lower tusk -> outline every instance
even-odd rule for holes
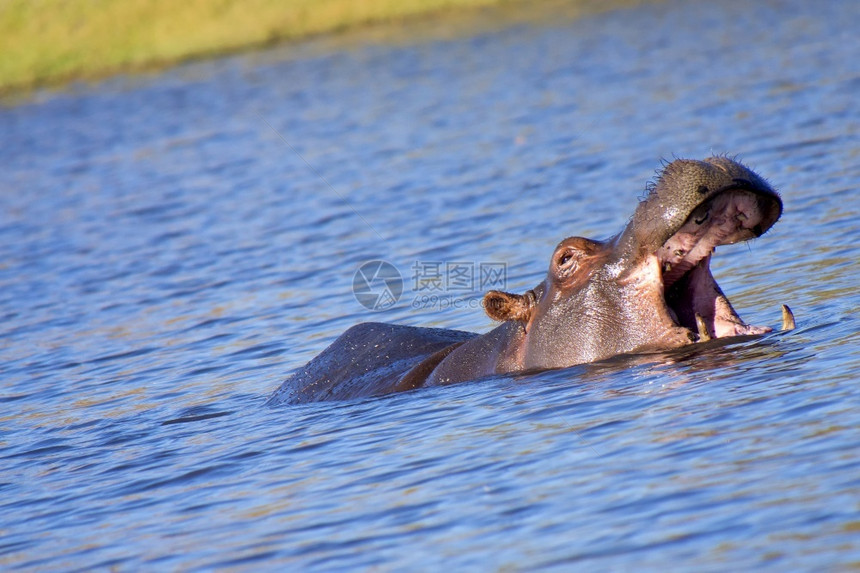
[[[791,310],[788,306],[783,304],[781,307],[782,309],[782,330],[791,330],[795,329],[796,325],[794,316]]]
[[[700,314],[696,313],[695,318],[700,342],[705,342],[711,340],[712,338],[708,330],[704,318]]]

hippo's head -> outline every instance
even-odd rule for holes
[[[619,235],[602,242],[576,237],[563,240],[554,251],[546,280],[524,296],[492,291],[485,296],[485,308],[493,319],[519,322],[522,329],[516,360],[524,368],[553,368],[593,361],[621,353],[671,348],[710,338],[765,333],[771,328],[746,325],[738,316],[712,276],[709,265],[715,247],[759,237],[769,229],[781,215],[782,203],[777,193],[760,177],[739,163],[723,157],[713,157],[703,161],[677,160],[666,166],[636,210],[628,225]]]

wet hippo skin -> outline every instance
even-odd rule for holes
[[[427,386],[451,384],[495,374],[564,367],[605,359],[618,354],[666,350],[724,337],[762,334],[772,330],[768,327],[747,325],[737,314],[710,272],[710,259],[716,247],[760,237],[779,219],[783,207],[779,196],[763,178],[736,161],[721,156],[700,160],[676,160],[666,166],[648,189],[647,195],[637,206],[630,222],[620,233],[602,242],[575,236],[562,240],[552,255],[546,280],[522,295],[490,290],[483,299],[487,314],[502,324],[486,334],[366,322],[350,328],[326,349],[285,381],[270,398],[270,403],[293,403],[372,396]],[[788,307],[783,307],[783,329],[793,328],[794,323]]]

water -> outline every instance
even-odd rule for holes
[[[505,25],[464,36],[390,43],[359,39],[346,47],[319,42],[41,95],[29,103],[0,110],[0,314],[2,318],[0,452],[0,567],[27,570],[133,569],[435,569],[740,570],[837,570],[860,564],[860,466],[857,260],[860,255],[860,140],[858,3],[669,2],[571,19]],[[782,191],[786,214],[764,238],[719,250],[713,273],[747,322],[778,325],[780,303],[793,306],[798,329],[679,358],[610,362],[364,400],[271,408],[263,403],[281,381],[354,323],[370,320],[485,331],[492,324],[473,304],[480,290],[459,291],[436,305],[416,303],[412,264],[430,262],[505,263],[508,291],[521,292],[543,278],[553,246],[568,234],[605,238],[621,229],[661,158],[706,156],[716,151],[737,154]],[[389,261],[402,271],[406,287],[396,307],[374,314],[358,304],[350,291],[356,267],[372,258]]]

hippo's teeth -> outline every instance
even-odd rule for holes
[[[795,329],[796,325],[794,316],[791,310],[788,306],[783,304],[781,305],[782,311],[782,330],[791,330]]]
[[[746,214],[742,212],[737,214],[737,219],[740,221],[746,221],[748,218]]]
[[[700,342],[704,342],[708,341],[712,339],[704,319],[700,314],[696,313],[695,318]]]
[[[686,255],[686,251],[682,249],[677,249],[674,251],[674,255],[678,257],[683,257]]]
[[[672,269],[672,265],[670,262],[666,262],[664,263],[663,272],[665,273],[669,273]]]

